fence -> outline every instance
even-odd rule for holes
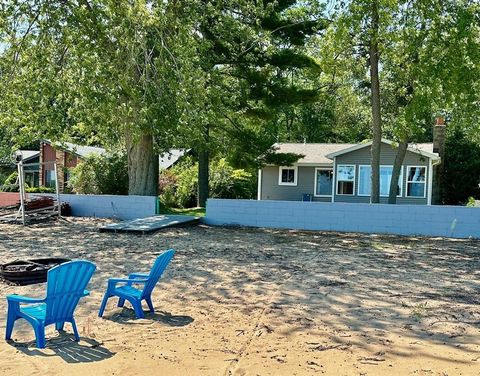
[[[127,219],[141,218],[154,215],[156,214],[157,204],[157,196],[140,196],[130,195],[126,196],[114,195],[88,195],[60,194],[61,201],[69,203],[71,207],[73,216]],[[41,196],[46,194],[29,194],[32,196]]]
[[[213,225],[235,225],[260,227],[349,232],[380,233],[402,235],[412,235],[435,236],[462,238],[480,238],[480,208],[445,206],[369,204],[351,203],[324,203],[318,202],[237,200],[209,199],[207,203],[207,210],[204,222]]]

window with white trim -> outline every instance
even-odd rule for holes
[[[370,196],[371,192],[371,165],[359,165],[358,192],[358,196]],[[393,166],[385,166],[381,165],[380,168],[380,196],[385,197],[389,196],[390,185],[393,171]],[[397,185],[397,197],[402,197],[403,168],[402,166],[400,173]]]
[[[413,197],[424,198],[426,195],[426,166],[408,166],[407,169],[406,197]]]
[[[333,168],[315,168],[315,196],[321,197],[328,196],[330,197],[332,194]]]
[[[44,178],[45,187],[47,187],[54,188],[56,184],[56,180],[55,171],[53,170],[45,170],[45,180]]]
[[[354,195],[355,177],[355,165],[337,165],[337,187],[336,191],[337,195]]]
[[[297,182],[298,169],[295,165],[295,167],[279,167],[279,185],[283,185],[296,186]]]

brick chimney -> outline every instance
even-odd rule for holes
[[[445,150],[446,128],[445,124],[445,120],[442,116],[438,116],[436,119],[433,131],[433,152],[438,154],[443,160]]]
[[[433,129],[433,152],[438,154],[441,159],[441,163],[435,166],[434,165],[434,169],[432,199],[433,204],[442,204],[442,192],[444,169],[445,152],[446,130],[445,120],[443,116],[437,116],[435,122]]]

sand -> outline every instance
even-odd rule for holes
[[[79,343],[74,342],[69,324],[65,333],[56,333],[53,327],[47,328],[47,348],[41,351],[35,347],[33,332],[25,321],[18,320],[13,334],[14,342],[0,341],[0,375],[7,375],[299,375],[480,375],[480,241],[286,231],[198,226],[172,229],[145,236],[99,233],[96,228],[105,222],[99,220],[70,219],[33,225],[28,227],[0,224],[0,263],[23,258],[61,256],[87,259],[96,263],[98,268],[90,284],[91,296],[83,300],[75,312],[82,339]],[[137,321],[131,308],[117,308],[114,299],[110,300],[103,320],[96,315],[109,276],[125,276],[132,271],[147,271],[157,254],[166,248],[176,248],[176,256],[152,296],[157,312]],[[0,312],[6,312],[6,294],[14,293],[41,296],[45,288],[44,284],[20,287],[1,283]],[[0,332],[4,335],[5,321],[4,316],[0,320]]]

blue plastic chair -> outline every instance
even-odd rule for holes
[[[104,296],[98,315],[102,317],[109,298],[115,296],[119,297],[118,307],[123,307],[126,299],[130,302],[135,312],[137,318],[144,318],[144,313],[142,307],[142,300],[145,300],[149,308],[150,312],[154,313],[154,309],[151,298],[152,291],[175,253],[174,249],[170,249],[158,256],[149,274],[143,273],[130,273],[127,279],[112,278],[108,280],[107,290]],[[143,289],[137,289],[132,284],[144,284]],[[124,284],[118,288],[117,284]]]
[[[18,319],[22,318],[28,321],[33,327],[35,333],[37,348],[45,348],[45,327],[51,324],[55,324],[58,331],[63,330],[65,321],[71,323],[76,341],[80,340],[75,321],[73,315],[80,298],[89,295],[89,291],[85,289],[93,274],[96,268],[95,264],[87,261],[78,260],[65,263],[50,269],[47,274],[47,280],[46,297],[42,299],[38,298],[32,298],[15,294],[7,296],[8,307],[6,331],[6,340],[10,340],[15,322]]]

